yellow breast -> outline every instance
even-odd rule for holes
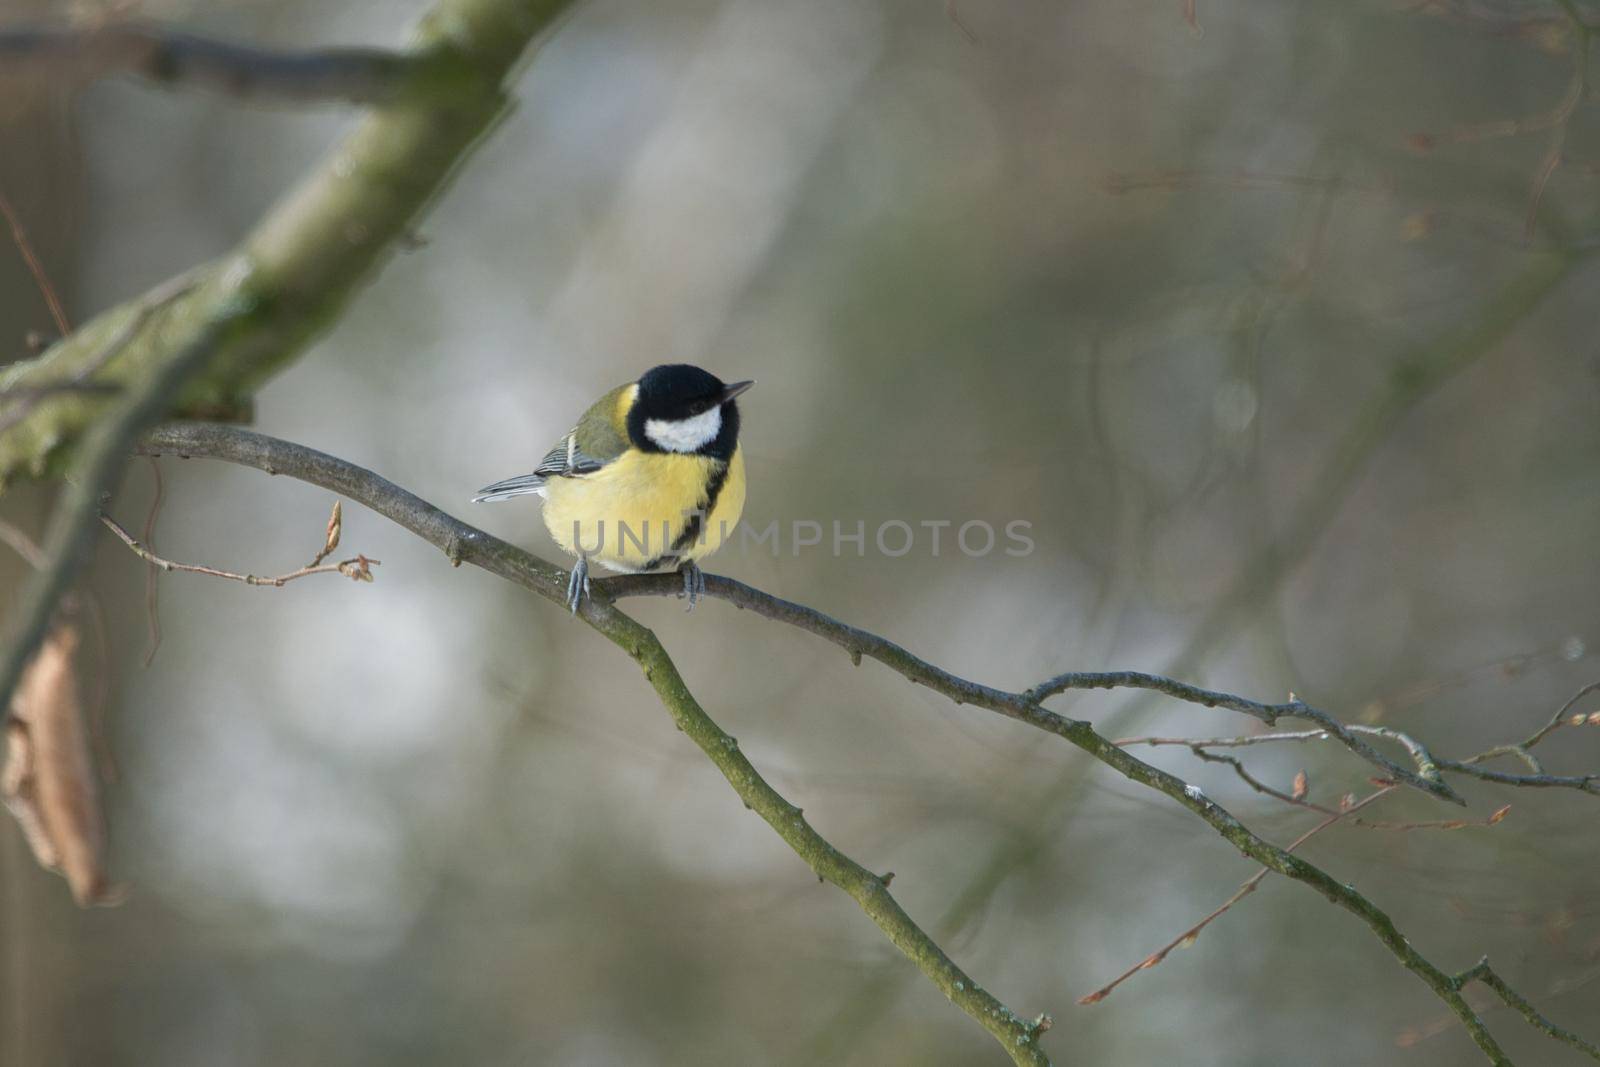
[[[745,502],[746,484],[742,450],[736,449],[729,463],[703,456],[630,450],[595,473],[579,478],[554,477],[546,486],[543,516],[551,535],[564,550],[616,570],[631,571],[702,558],[717,550],[733,533]],[[708,497],[720,474],[720,484],[709,514],[705,514]]]

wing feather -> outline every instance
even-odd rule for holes
[[[474,502],[491,502],[529,494],[543,495],[547,480],[552,477],[581,477],[599,471],[606,462],[583,453],[577,446],[577,430],[573,429],[560,442],[548,451],[532,472],[497,482],[483,488],[472,498]]]
[[[483,488],[472,499],[478,502],[495,501],[528,494],[543,495],[548,479],[555,477],[579,478],[595,473],[622,454],[629,447],[625,427],[619,423],[619,412],[624,406],[623,399],[634,387],[631,383],[611,390],[587,411],[576,426],[560,439],[543,457],[532,472],[497,482]]]

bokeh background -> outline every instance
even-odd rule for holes
[[[711,567],[874,630],[963,675],[1013,688],[1065,669],[1153,669],[1271,700],[1293,691],[1349,718],[1401,726],[1457,757],[1525,735],[1600,670],[1600,363],[1594,249],[1600,106],[1575,78],[1584,44],[1558,3],[1362,0],[1334,5],[1235,0],[1147,3],[942,0],[594,0],[565,23],[518,82],[516,107],[421,226],[425,245],[396,259],[308,355],[259,394],[257,426],[369,466],[474,523],[550,554],[535,504],[469,505],[477,486],[523,470],[595,395],[657,362],[687,360],[761,383],[744,404],[752,522],[1030,521],[1031,556],[819,551],[725,551]],[[107,792],[122,907],[82,912],[0,824],[0,1062],[7,1064],[984,1064],[1002,1053],[902,960],[842,893],[817,883],[676,730],[630,664],[550,604],[465,568],[352,506],[344,546],[383,561],[373,586],[326,577],[266,591],[183,574],[161,580],[162,644],[147,670],[143,566],[104,536],[92,580],[109,609],[116,658],[110,729],[123,777]],[[1193,818],[1035,731],[947,701],[806,635],[708,603],[693,614],[665,600],[629,605],[661,635],[707,708],[828,838],[877,871],[969,971],[1019,1012],[1055,1015],[1046,1045],[1065,1063],[1461,1065],[1478,1055],[1441,1005],[1352,918],[1275,877],[1189,947],[1090,1008],[1073,1003],[1219,905],[1254,868]],[[226,249],[354,120],[343,108],[272,109],[116,80],[74,95],[32,84],[0,98],[0,178],[79,320]],[[1305,853],[1374,897],[1442,967],[1466,968],[1484,954],[1552,1017],[1600,1039],[1600,952],[1594,798],[1463,785],[1475,819],[1511,802],[1500,825],[1449,831],[1330,830]],[[168,460],[157,544],[168,557],[263,573],[293,569],[316,550],[331,497],[300,484],[198,461]],[[147,0],[137,10],[200,30],[281,45],[400,42],[421,1]],[[1055,701],[1116,735],[1249,733],[1243,718],[1119,693]],[[1153,754],[1282,843],[1313,823],[1175,749]],[[1256,771],[1282,788],[1303,767],[1317,801],[1366,790],[1367,768],[1325,747],[1251,754]],[[0,359],[50,319],[10,246],[0,250]],[[1580,1062],[1500,1008],[1486,1018],[1522,1064]],[[1600,766],[1600,728],[1560,731],[1547,745],[1554,772]],[[24,485],[0,500],[0,516],[38,531],[50,493]],[[153,481],[136,463],[114,508],[127,525],[142,523]],[[1424,797],[1398,796],[1373,812],[1398,821],[1455,817]],[[8,18],[68,13],[63,5],[5,0]]]

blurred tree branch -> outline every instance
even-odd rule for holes
[[[23,471],[42,474],[60,464],[80,435],[89,434],[45,537],[46,566],[32,576],[8,619],[5,648],[0,656],[0,721],[23,669],[49,629],[52,614],[88,550],[102,495],[113,486],[135,437],[174,407],[235,409],[259,382],[293,358],[343,307],[363,277],[381,261],[504,107],[501,83],[530,43],[570,4],[565,0],[441,0],[422,21],[407,57],[455,71],[456,92],[422,94],[373,114],[260,223],[239,249],[183,282],[175,296],[169,281],[150,295],[103,313],[38,357],[0,373],[0,391],[93,379],[125,387],[114,399],[79,391],[39,395],[0,434],[0,487]]]
[[[270,51],[188,34],[170,27],[143,21],[115,21],[97,24],[0,28],[0,65],[8,77],[45,77],[55,83],[84,84],[115,73],[129,73],[167,86],[204,88],[237,97],[301,103],[326,100],[363,104],[389,104],[470,82],[470,73],[461,69],[457,58],[442,50],[404,53],[372,48],[335,48],[304,51]]]
[[[403,57],[432,72],[401,99],[367,116],[353,134],[274,208],[238,248],[198,272],[190,287],[149,314],[149,300],[135,300],[105,311],[39,356],[0,372],[0,391],[74,382],[108,350],[116,350],[93,374],[93,381],[129,388],[143,381],[209,328],[228,307],[243,327],[229,332],[205,364],[180,382],[175,405],[188,412],[237,411],[258,384],[288,363],[309,341],[329,325],[370,271],[383,261],[505,107],[503,83],[533,40],[571,6],[571,0],[440,0],[420,24]],[[105,396],[76,392],[46,395],[0,435],[0,487],[18,475],[59,473],[66,453],[92,421],[110,408]]]
[[[1388,914],[1354,888],[1255,834],[1198,788],[1136,758],[1087,724],[1044,709],[1032,692],[1010,693],[966,680],[933,665],[883,638],[722,576],[707,576],[706,594],[811,632],[840,646],[857,662],[867,656],[960,704],[972,704],[1027,723],[1065,739],[1130,780],[1159,791],[1196,815],[1238,850],[1267,869],[1303,883],[1362,920],[1398,961],[1424,981],[1461,1021],[1491,1063],[1512,1062],[1460,991],[1479,969],[1451,974],[1422,956],[1399,931]],[[1049,1017],[1027,1024],[973,984],[891,898],[886,882],[839,852],[811,828],[800,811],[768,785],[729,737],[704,713],[655,634],[616,608],[613,601],[621,596],[677,594],[682,584],[676,574],[623,576],[594,582],[594,595],[580,606],[579,617],[632,656],[676,722],[715,764],[747,805],[760,814],[816,874],[848,892],[906,956],[957,1005],[998,1039],[1017,1063],[1048,1063],[1036,1042]],[[145,441],[147,453],[216,458],[295,478],[337,492],[386,517],[441,549],[454,565],[472,563],[565,606],[565,572],[536,556],[464,523],[369,471],[321,452],[237,428],[203,424],[175,424],[156,429]]]

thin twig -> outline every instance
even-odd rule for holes
[[[1476,826],[1484,827],[1496,825],[1509,813],[1510,805],[1504,806],[1482,820],[1449,820],[1414,822],[1361,819],[1355,813],[1397,789],[1396,785],[1386,785],[1358,800],[1349,800],[1341,809],[1330,808],[1268,787],[1250,775],[1237,759],[1212,755],[1198,748],[1195,753],[1204,759],[1226,762],[1252,787],[1283,802],[1324,814],[1325,819],[1284,847],[1284,852],[1293,852],[1313,836],[1340,822],[1364,828],[1406,831],[1424,829],[1453,830]],[[1201,932],[1251,893],[1271,871],[1263,866],[1222,904],[1164,946],[1099,989],[1079,999],[1080,1004],[1096,1004],[1124,982],[1138,973],[1160,964],[1174,949],[1191,946]]]
[[[946,0],[945,13],[948,21],[953,24],[970,45],[976,46],[981,43],[979,38],[971,29],[964,20],[957,9],[955,0]]]
[[[1190,747],[1194,755],[1203,761],[1224,763],[1230,766],[1239,778],[1257,792],[1292,806],[1301,807],[1329,816],[1339,814],[1337,810],[1310,801],[1303,796],[1283,792],[1267,785],[1248,772],[1241,761],[1235,758],[1208,752],[1202,743],[1198,742]]]
[[[1535,758],[1531,756],[1530,750],[1539,744],[1557,729],[1565,725],[1571,725],[1569,718],[1574,708],[1587,697],[1600,690],[1600,680],[1583,686],[1559,708],[1548,722],[1519,743],[1493,748],[1467,759],[1464,763],[1475,764],[1504,755],[1515,756],[1525,761],[1535,773],[1542,773],[1542,769]]]
[[[1450,831],[1498,825],[1511,811],[1511,805],[1503,805],[1482,819],[1466,820],[1462,819],[1414,821],[1369,820],[1361,819],[1352,820],[1352,824],[1364,828],[1399,831],[1432,830]]]
[[[1462,760],[1435,757],[1413,737],[1394,728],[1350,723],[1345,728],[1352,733],[1376,736],[1396,741],[1443,772],[1454,773],[1500,784],[1534,788],[1568,788],[1600,796],[1600,774],[1561,776],[1547,774],[1531,750],[1561,725],[1575,725],[1571,712],[1584,698],[1600,690],[1600,681],[1584,686],[1559,709],[1550,721],[1521,742],[1495,747]],[[1245,747],[1276,743],[1301,743],[1331,739],[1330,731],[1318,729],[1303,731],[1282,731],[1232,737],[1213,737],[1209,738],[1148,736],[1119,739],[1114,743],[1120,746],[1179,746],[1204,749]],[[1481,768],[1479,764],[1500,756],[1516,756],[1530,768],[1530,774],[1514,774]],[[1588,716],[1575,716],[1587,724]]]
[[[1202,761],[1228,764],[1240,779],[1257,792],[1287,804],[1327,815],[1340,814],[1339,810],[1315,803],[1305,798],[1297,787],[1296,793],[1285,793],[1262,782],[1248,771],[1240,760],[1232,757],[1208,752],[1205,747],[1207,739],[1197,739],[1186,746]],[[1350,820],[1350,824],[1364,828],[1407,831],[1424,829],[1453,830],[1496,825],[1504,819],[1511,809],[1508,804],[1481,819],[1461,819],[1414,821],[1377,821],[1361,819]],[[1139,742],[1182,743],[1180,739],[1151,739],[1115,742],[1120,745]],[[1296,785],[1303,784],[1303,773]],[[1240,739],[1220,739],[1226,741],[1236,741]],[[1280,737],[1286,735],[1262,735]]]
[[[1082,1005],[1091,1005],[1101,1001],[1119,986],[1138,973],[1160,964],[1176,949],[1192,945],[1202,931],[1253,892],[1272,871],[1264,865],[1241,884],[1238,890],[1219,906],[1164,946],[1095,991],[1079,998],[1077,1002]],[[1381,798],[1399,787],[1387,786],[1354,802],[1342,811],[1322,808],[1316,809],[1327,813],[1326,818],[1284,847],[1284,852],[1293,852],[1312,837]]]
[[[369,567],[379,565],[381,561],[361,555],[333,564],[312,564],[281,575],[266,577],[229,571],[202,565],[180,563],[158,556],[107,514],[102,513],[99,520],[139,557],[160,571],[193,573],[240,582],[252,586],[279,588],[294,580],[317,574],[337,573],[357,581],[373,581]]]
[[[1551,140],[1535,174],[1526,215],[1523,236],[1525,242],[1531,242],[1535,232],[1540,207],[1546,187],[1552,175],[1561,164],[1571,117],[1587,90],[1587,72],[1590,50],[1591,34],[1574,12],[1570,12],[1579,36],[1574,70],[1567,92],[1554,111],[1555,123]]]
[[[1317,723],[1320,729],[1389,776],[1453,803],[1465,804],[1461,797],[1441,779],[1438,764],[1425,748],[1407,736],[1384,728],[1347,726],[1332,715],[1291,696],[1289,702],[1271,705],[1223,692],[1206,689],[1163,676],[1133,671],[1109,671],[1101,672],[1066,672],[1039,684],[1023,694],[1033,704],[1059,693],[1074,690],[1133,688],[1158,692],[1182,701],[1208,707],[1219,707],[1253,716],[1269,726],[1284,717]],[[1415,772],[1387,758],[1357,737],[1358,733],[1378,734],[1399,741],[1410,752],[1416,767]]]
[[[4,193],[0,191],[0,211],[10,228],[13,239],[46,303],[61,337],[71,333],[71,327],[63,305],[30,241],[17,213]],[[0,51],[0,62],[3,62],[3,51]]]

